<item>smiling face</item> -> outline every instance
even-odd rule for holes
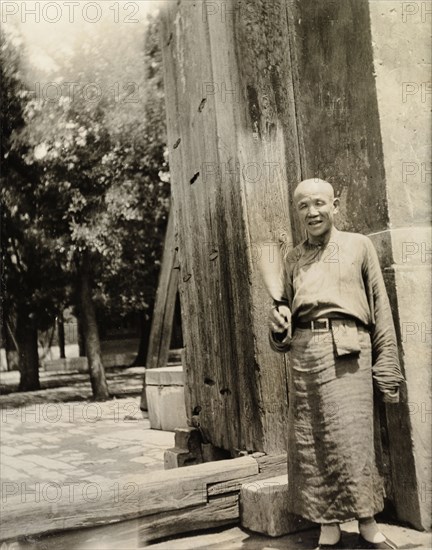
[[[339,201],[334,195],[333,187],[327,182],[317,179],[305,180],[298,185],[294,194],[294,200],[300,219],[308,234],[308,239],[311,243],[318,244],[323,242],[328,238],[333,225],[333,218],[338,209]]]

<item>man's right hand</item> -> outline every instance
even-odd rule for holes
[[[282,333],[289,330],[291,323],[291,312],[288,306],[282,305],[277,306],[273,306],[270,311],[268,319],[269,327],[272,332],[281,334]]]

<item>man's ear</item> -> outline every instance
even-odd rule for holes
[[[334,209],[334,213],[337,213],[339,209],[340,203],[340,199],[336,197],[335,199],[334,197],[333,203]]]

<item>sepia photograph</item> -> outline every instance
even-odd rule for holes
[[[432,0],[0,0],[0,217],[1,221],[0,410],[0,550],[278,550],[377,549],[432,550],[432,352],[431,204]]]

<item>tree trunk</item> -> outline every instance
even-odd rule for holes
[[[140,335],[139,348],[135,359],[132,366],[145,366],[148,349],[149,341],[151,326],[151,319],[149,319],[144,311],[139,313]]]
[[[82,317],[82,313],[81,312],[77,312],[77,340],[79,351],[79,356],[81,357],[85,357],[86,355],[85,342],[85,337],[83,327]]]
[[[20,381],[18,391],[34,391],[40,389],[39,372],[39,366],[37,330],[35,319],[30,315],[28,311],[20,310],[17,316],[16,339],[18,347],[18,365],[20,373]]]
[[[65,335],[64,326],[63,311],[61,311],[58,316],[57,319],[58,337],[58,341],[60,353],[60,358],[64,359],[65,357],[66,359],[65,348]]]
[[[85,343],[85,349],[89,367],[89,372],[93,395],[96,400],[105,400],[109,399],[109,393],[104,369],[101,358],[100,342],[95,310],[92,297],[90,279],[89,260],[87,254],[83,259],[80,276],[80,311]]]

